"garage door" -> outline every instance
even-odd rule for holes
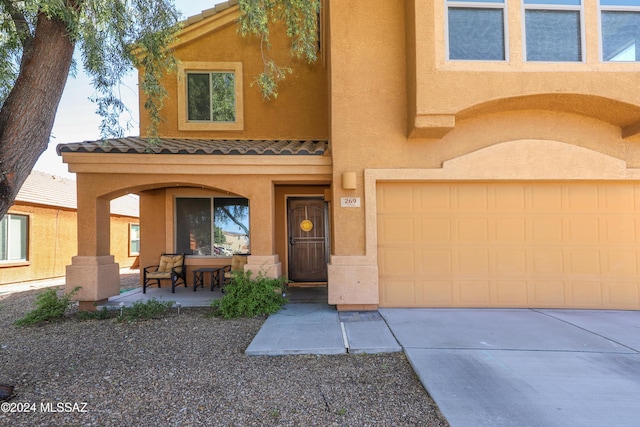
[[[639,267],[640,263],[640,185],[625,183],[379,183],[377,189],[378,260],[381,307],[557,307],[640,309]]]

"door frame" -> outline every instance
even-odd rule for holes
[[[328,266],[330,259],[330,239],[331,233],[329,215],[329,204],[323,195],[315,194],[296,194],[294,195],[285,195],[285,242],[287,265],[287,278],[290,278],[291,269],[290,246],[289,241],[290,235],[289,204],[290,200],[320,200],[324,203],[323,212],[323,218],[325,230],[325,234],[324,238],[325,242],[325,262]],[[319,282],[295,282],[298,283],[328,283],[328,270],[327,273],[327,280]]]

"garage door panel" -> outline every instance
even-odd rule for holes
[[[564,270],[564,251],[561,249],[546,247],[542,247],[532,250],[533,258],[531,273],[535,275],[542,274],[555,274]]]
[[[527,251],[519,248],[504,248],[504,249],[495,249],[495,272],[499,274],[513,275],[514,274],[519,275],[526,274],[528,270],[527,263]]]
[[[547,216],[540,217],[535,217],[530,219],[532,224],[531,228],[532,232],[530,239],[537,243],[561,243],[563,240],[563,222],[562,218]]]
[[[570,244],[598,244],[600,240],[599,225],[599,219],[596,217],[568,217],[565,222],[565,227],[566,233],[563,233],[566,237],[565,241]]]
[[[524,243],[527,239],[527,219],[520,217],[500,217],[492,221],[494,229],[492,234],[495,236],[495,241],[498,243],[512,243],[517,242]]]
[[[456,191],[453,192],[455,199],[454,207],[459,211],[465,212],[474,211],[485,212],[489,206],[488,197],[488,185],[481,184],[473,187],[453,186],[451,187]]]
[[[569,249],[567,252],[567,257],[568,263],[565,264],[566,267],[564,273],[568,275],[599,275],[601,271],[600,258],[600,252],[596,249],[592,250],[588,249]],[[563,273],[561,270],[559,273]]]
[[[591,281],[587,280],[581,281],[576,280],[568,282],[569,300],[569,304],[574,307],[584,307],[603,308],[602,289],[601,282],[597,281]]]
[[[383,289],[384,294],[382,297],[388,307],[410,307],[415,305],[416,300],[418,300],[416,293],[417,286],[415,280],[385,280],[380,282],[381,289]]]
[[[491,299],[490,295],[491,285],[489,280],[460,280],[458,283],[458,299],[462,306],[475,306],[479,304],[486,306],[491,306]]]
[[[607,283],[604,289],[604,294],[605,300],[608,304],[606,305],[613,305],[621,307],[621,308],[634,309],[640,304],[640,284],[637,282],[620,281],[616,282]]]
[[[410,248],[387,248],[379,252],[379,256],[380,268],[383,274],[397,277],[408,276],[410,277],[415,276],[416,270],[416,266],[414,260],[415,252]]]
[[[454,220],[454,224],[455,230],[454,239],[463,242],[486,242],[489,236],[489,226],[487,218],[467,217],[461,217]]]
[[[633,276],[638,274],[638,254],[636,253],[635,248],[629,248],[626,250],[610,250],[606,252],[604,259],[603,274],[612,275],[616,275],[621,277],[625,277]]]
[[[419,283],[424,291],[422,297],[421,302],[423,306],[436,307],[449,307],[454,303],[453,288],[453,282],[450,280],[430,280]]]
[[[549,279],[535,280],[531,281],[533,290],[532,292],[533,296],[533,300],[530,300],[530,305],[540,307],[563,307],[567,305],[565,287],[564,281]]]
[[[636,199],[635,194],[636,190],[635,186],[629,185],[626,186],[619,185],[615,186],[600,186],[604,195],[601,210],[615,214],[622,212],[635,211]]]
[[[523,307],[527,306],[528,302],[528,290],[527,281],[523,280],[497,280],[495,289],[497,304],[502,306]]]
[[[428,242],[433,243],[448,242],[452,239],[451,223],[451,219],[444,217],[420,217],[419,220],[420,231],[419,240],[421,242]]]
[[[489,273],[489,250],[481,248],[479,249],[461,249],[457,250],[457,271],[464,274],[485,274]]]
[[[385,218],[380,222],[379,233],[384,241],[390,243],[400,243],[413,242],[416,232],[414,225],[414,218],[410,217],[397,217],[393,217]]]
[[[565,202],[563,207],[565,211],[570,213],[577,212],[597,212],[599,207],[599,187],[596,185],[566,185],[563,187],[566,195],[564,198]]]
[[[634,183],[574,182],[484,183],[463,182],[459,183],[386,183],[378,185],[378,248],[381,306],[434,307],[452,306],[467,307],[513,307],[640,308],[640,185]]]
[[[625,216],[615,215],[617,216],[606,217],[601,220],[603,231],[601,240],[607,243],[614,244],[634,243],[637,239],[636,224],[636,218],[629,216]]]
[[[420,261],[418,269],[418,274],[441,274],[443,275],[448,274],[452,271],[453,255],[452,250],[444,249],[425,249],[420,251]]]
[[[549,184],[550,185],[538,185],[529,187],[528,192],[531,201],[529,207],[529,211],[533,213],[544,213],[561,211],[563,206],[563,191],[561,187]]]

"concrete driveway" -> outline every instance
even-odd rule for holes
[[[640,426],[640,312],[635,311],[451,309],[379,309],[424,385],[452,426]]]

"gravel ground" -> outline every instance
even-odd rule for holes
[[[81,321],[73,314],[63,321],[32,327],[16,327],[12,323],[33,308],[38,290],[0,296],[0,383],[15,385],[16,396],[0,413],[0,425],[23,426],[338,426],[448,426],[447,422],[421,384],[402,353],[367,355],[248,357],[243,353],[266,318],[224,320],[207,316],[209,309],[182,309],[180,315],[173,311],[162,318],[132,323],[118,323],[112,319]],[[131,288],[131,279],[123,276],[122,288]]]

